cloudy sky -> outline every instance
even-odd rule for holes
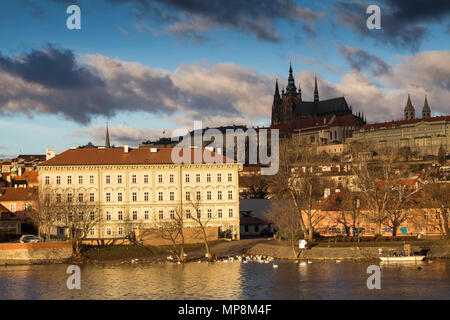
[[[285,85],[290,60],[293,66],[297,84],[301,87],[304,100],[312,100],[314,74],[318,74],[320,99],[344,96],[356,112],[363,111],[370,122],[388,121],[401,118],[408,92],[419,114],[426,94],[434,115],[450,114],[450,1],[390,0],[365,2],[361,0],[332,1],[258,0],[83,0],[19,0],[0,2],[0,158],[25,153],[44,153],[46,147],[56,147],[57,152],[92,141],[97,144],[104,142],[105,122],[109,121],[112,142],[118,145],[126,144],[137,145],[142,141],[166,135],[174,128],[193,127],[193,120],[201,120],[205,126],[235,124],[264,125],[269,123],[275,78]],[[81,9],[81,30],[70,30],[66,28],[67,6],[77,3]],[[366,26],[368,4],[378,4],[381,9],[381,30],[369,30]]]

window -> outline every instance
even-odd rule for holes
[[[229,211],[229,218],[232,218],[233,216],[233,209],[231,208],[227,211]]]
[[[90,219],[91,221],[95,220],[95,212],[90,212]]]
[[[211,191],[207,191],[207,200],[211,200],[212,198],[212,196]]]
[[[174,182],[174,174],[170,174],[169,178],[169,182],[172,183]]]
[[[201,175],[200,174],[196,174],[196,182],[201,182]]]
[[[45,184],[48,185],[50,184],[50,177],[49,176],[45,176]]]
[[[211,182],[211,175],[209,172],[206,177],[207,182]]]
[[[424,215],[424,219],[427,220],[429,219],[429,215],[428,212],[425,212]]]
[[[137,176],[136,175],[132,175],[132,182],[133,184],[137,183]]]
[[[149,192],[144,192],[144,201],[148,202],[149,200]]]
[[[112,231],[111,227],[107,227],[106,229],[106,233],[109,237],[110,236],[112,235]]]
[[[173,219],[171,220],[175,219],[175,214],[174,210],[170,210],[170,219]]]
[[[144,183],[148,183],[149,182],[149,178],[148,174],[145,174],[144,177]]]
[[[133,192],[132,195],[132,201],[135,202],[137,201],[137,192]]]
[[[69,203],[73,201],[73,197],[72,193],[68,193],[67,196],[67,200]]]
[[[107,221],[111,220],[112,217],[110,212],[107,211],[106,214],[106,220],[109,220]]]
[[[190,201],[190,193],[191,192],[187,191],[185,193],[185,199],[186,201]]]
[[[440,219],[440,212],[436,212],[435,214],[435,218],[438,219]]]
[[[118,202],[122,202],[123,200],[123,196],[122,192],[119,192],[117,196]]]
[[[218,218],[222,218],[222,209],[218,209]]]
[[[90,184],[93,184],[94,182],[94,176],[92,175],[90,175]]]
[[[160,220],[164,219],[164,217],[163,210],[159,210],[159,218]]]
[[[78,182],[79,184],[83,184],[83,176],[79,175],[81,176],[78,176]]]
[[[145,211],[144,212],[144,218],[145,220],[149,220],[149,211],[147,210]]]
[[[234,191],[230,190],[228,192],[228,200],[232,200],[233,198],[233,192]]]
[[[122,211],[118,211],[118,220],[123,220],[123,212]]]
[[[119,227],[118,230],[118,235],[122,235],[123,233],[123,227]]]
[[[249,226],[247,225],[245,225],[244,230],[245,228],[245,232],[249,232]]]
[[[123,178],[122,180],[122,175],[118,175],[117,180],[118,184],[122,184]]]
[[[106,175],[105,182],[106,180],[106,184],[110,184],[111,182],[111,180],[110,175]]]
[[[232,173],[228,173],[228,182],[232,182],[233,180],[233,174]]]
[[[15,212],[16,211],[16,207],[15,203],[11,203],[13,204],[10,204],[10,210],[11,212]]]
[[[196,200],[201,200],[201,192],[200,191],[196,191]]]
[[[89,232],[90,235],[93,236],[95,235],[95,228],[91,228]]]
[[[162,183],[163,182],[163,178],[162,174],[158,174],[158,183]]]
[[[191,218],[191,211],[190,210],[186,210],[186,218],[189,219]]]
[[[95,200],[95,194],[94,193],[90,193],[89,196],[89,200],[90,202],[94,202]]]
[[[210,219],[212,218],[212,209],[207,209],[207,218]]]
[[[67,184],[72,184],[72,178],[73,177],[69,176],[67,178]]]
[[[170,201],[174,201],[175,200],[174,197],[175,194],[172,190],[170,193]]]
[[[137,211],[133,211],[132,215],[132,219],[135,220],[139,219],[138,218],[138,212]]]
[[[158,192],[158,199],[159,201],[163,201],[163,192]]]
[[[58,176],[56,178],[56,184],[59,184],[57,185],[61,184],[61,178],[62,177]]]
[[[218,193],[217,198],[218,196],[218,200],[222,200],[222,191],[219,190]]]
[[[201,211],[199,208],[197,211],[197,219],[201,219]]]
[[[185,174],[185,182],[188,183],[190,182],[190,175],[189,174]]]
[[[57,194],[56,197],[56,202],[59,202],[57,203],[61,202],[61,194]]]
[[[221,182],[222,181],[222,177],[221,173],[217,173],[217,182]]]
[[[259,227],[260,226],[256,225],[255,225],[254,229],[255,227],[255,232],[259,232]]]
[[[111,193],[106,193],[106,202],[110,202],[111,200]]]
[[[79,193],[78,196],[78,202],[81,202],[79,203],[83,202],[84,198],[83,193]]]

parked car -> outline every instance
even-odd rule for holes
[[[44,239],[40,237],[33,235],[24,235],[20,238],[19,242],[22,243],[35,243],[44,242]]]
[[[260,236],[264,237],[265,238],[270,238],[274,236],[274,232],[271,231],[267,229],[265,229],[260,232]]]

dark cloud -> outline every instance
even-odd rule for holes
[[[104,82],[99,77],[89,70],[81,66],[77,65],[73,52],[69,50],[63,50],[56,48],[49,44],[45,50],[32,50],[31,53],[13,58],[5,57],[0,53],[0,70],[17,76],[27,81],[37,83],[50,88],[67,88],[76,89],[84,87],[99,86],[103,86]]]
[[[38,113],[58,114],[77,122],[85,124],[89,123],[92,117],[99,115],[112,116],[121,111],[142,111],[155,114],[170,115],[177,111],[189,113],[193,117],[200,119],[210,116],[221,116],[231,118],[242,115],[241,106],[254,110],[261,97],[261,91],[266,89],[267,79],[248,68],[225,64],[217,67],[217,74],[213,68],[194,66],[187,68],[181,68],[179,74],[146,67],[137,63],[130,63],[97,55],[84,57],[85,63],[81,64],[71,50],[60,49],[50,45],[42,50],[33,50],[29,53],[12,57],[7,57],[0,54],[0,113],[16,113],[21,112],[29,114]]]
[[[336,42],[339,51],[345,58],[347,62],[354,70],[361,71],[368,69],[371,69],[372,73],[376,76],[387,74],[391,73],[391,66],[385,62],[379,57],[368,53],[367,51],[363,49],[358,47],[354,47],[344,46]]]
[[[131,3],[136,5],[139,16],[143,17],[146,13],[174,24],[179,31],[179,35],[186,36],[197,39],[199,37],[198,32],[203,32],[216,27],[226,27],[236,31],[250,33],[262,40],[272,42],[279,42],[280,38],[275,25],[276,21],[282,19],[293,21],[303,21],[303,29],[312,34],[315,21],[323,17],[323,13],[315,13],[308,9],[298,8],[292,0],[229,0],[225,1],[213,0],[104,0],[114,4]],[[199,20],[203,24],[197,29]],[[173,25],[168,27],[173,32]]]
[[[365,2],[357,0],[351,1],[339,1],[333,4],[340,21],[353,29],[357,30],[362,36],[367,36],[392,45],[398,48],[406,48],[417,51],[422,41],[427,35],[428,30],[426,24],[434,22],[440,23],[445,22],[445,18],[449,16],[450,12],[450,1],[446,0],[437,0],[432,2],[419,0],[387,0],[375,2]],[[366,21],[368,17],[366,11],[367,7],[372,4],[376,4],[380,6],[381,10],[381,30],[369,30],[366,25]]]

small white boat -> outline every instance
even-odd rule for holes
[[[426,257],[424,256],[394,256],[390,257],[380,257],[380,260],[386,262],[410,262],[421,261]]]

